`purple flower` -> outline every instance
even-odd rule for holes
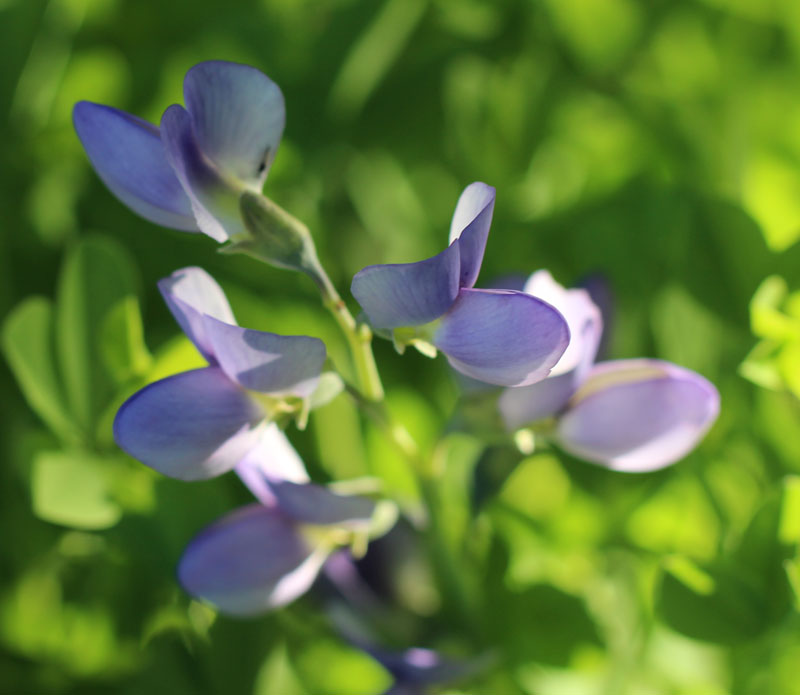
[[[273,424],[265,428],[258,446],[235,467],[238,474],[260,502],[233,511],[201,531],[188,545],[179,563],[178,579],[189,594],[213,603],[221,612],[238,616],[257,615],[293,601],[310,588],[325,561],[332,552],[374,532],[376,504],[367,498],[337,494],[324,487],[310,483],[303,463],[279,428]]]
[[[473,378],[493,384],[508,386],[528,385],[545,378],[567,347],[569,334],[565,321],[552,306],[530,295],[515,291],[473,289],[484,254],[495,201],[495,189],[483,183],[477,182],[468,186],[460,197],[452,220],[449,246],[436,256],[416,263],[368,266],[355,275],[351,290],[373,326],[381,333],[391,333],[399,350],[410,344],[431,355],[440,349],[455,369]]]
[[[138,214],[159,225],[191,232],[201,231],[221,243],[243,231],[239,208],[239,195],[246,190],[260,192],[274,157],[283,131],[285,119],[284,101],[280,89],[265,75],[253,67],[222,61],[208,61],[196,65],[187,72],[184,82],[185,107],[173,104],[163,113],[159,128],[137,117],[114,108],[84,101],[74,106],[73,117],[75,129],[97,173],[115,195]]]
[[[715,387],[699,374],[670,363],[652,359],[633,359],[594,363],[602,332],[600,313],[584,290],[565,290],[544,270],[531,276],[524,290],[551,303],[563,313],[570,327],[572,342],[548,378],[532,386],[504,390],[499,399],[499,408],[507,428],[512,430],[546,418],[556,417],[553,438],[563,449],[576,456],[620,471],[639,472],[655,470],[675,462],[690,452],[702,438],[716,419],[719,409],[719,395]]]
[[[114,423],[114,437],[120,447],[136,459],[169,476],[186,480],[205,479],[219,475],[231,469],[256,447],[268,421],[288,411],[301,415],[318,383],[326,352],[322,341],[308,336],[283,336],[239,327],[219,285],[203,269],[193,267],[180,270],[159,282],[159,287],[170,310],[184,331],[209,363],[208,367],[178,374],[150,384],[129,398],[118,411]]]

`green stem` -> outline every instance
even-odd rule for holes
[[[358,383],[363,396],[370,401],[379,402],[383,400],[384,394],[383,388],[371,346],[372,332],[366,324],[359,324],[352,315],[323,268],[320,265],[315,276],[311,276],[317,285],[321,293],[324,305],[331,313],[347,339],[356,371]]]
[[[382,401],[384,392],[371,348],[372,333],[369,327],[356,321],[339,295],[330,279],[319,261],[311,235],[306,225],[271,200],[251,191],[245,191],[240,198],[240,210],[247,233],[234,238],[229,246],[222,249],[225,253],[245,253],[272,265],[302,272],[309,276],[319,289],[325,306],[333,315],[347,339],[356,371],[359,386],[366,398],[373,401]]]
[[[346,384],[346,389],[362,410],[404,457],[414,472],[427,513],[427,527],[431,560],[443,591],[443,601],[450,606],[452,613],[468,628],[473,615],[468,597],[457,567],[457,560],[445,536],[442,519],[442,506],[436,475],[430,462],[420,454],[417,444],[405,427],[394,421],[384,403],[369,402],[356,390]]]

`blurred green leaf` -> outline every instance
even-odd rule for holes
[[[358,693],[362,695],[380,695],[391,685],[392,679],[386,670],[365,653],[354,648],[332,641],[318,639],[298,653],[293,660],[296,672],[308,691],[317,695],[341,695],[341,693]]]
[[[515,663],[522,664],[533,662],[558,666],[568,666],[577,648],[587,645],[603,645],[597,627],[581,599],[549,584],[536,584],[522,591],[511,591],[507,588],[501,595],[494,597],[497,601],[487,616],[494,639],[505,646],[508,657]],[[547,625],[546,630],[536,628]]]
[[[673,556],[664,563],[657,590],[656,602],[659,615],[672,628],[691,638],[726,645],[737,644],[755,639],[769,626],[769,620],[763,594],[745,580],[739,568],[722,565],[700,567],[684,556]]]
[[[96,236],[81,239],[67,256],[60,274],[56,307],[56,334],[59,362],[66,389],[67,400],[76,419],[85,432],[92,432],[97,419],[114,392],[114,387],[104,365],[101,337],[107,318],[117,305],[136,293],[135,266],[126,251],[116,241]]]
[[[100,344],[103,360],[110,374],[118,384],[124,384],[134,378],[142,378],[152,366],[152,358],[144,342],[144,331],[138,301],[135,296],[129,295],[124,297],[110,309],[106,316],[101,329]]]
[[[33,508],[37,516],[49,522],[82,529],[102,529],[111,527],[121,518],[122,510],[111,498],[107,482],[109,462],[83,451],[51,451],[41,453],[34,459],[31,484]]]
[[[77,438],[74,422],[66,405],[61,384],[57,375],[53,350],[53,312],[52,303],[44,297],[30,297],[17,306],[5,319],[2,329],[2,342],[5,355],[30,406],[59,437],[66,441],[74,442]]]

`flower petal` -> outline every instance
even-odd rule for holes
[[[206,333],[216,359],[229,378],[249,390],[278,395],[310,396],[316,387],[326,356],[325,345],[320,339],[304,336],[285,336],[240,327],[220,321],[207,315],[204,319]]]
[[[178,565],[178,577],[187,592],[214,604],[224,613],[241,616],[255,615],[291,602],[309,589],[328,553],[324,550],[312,548],[300,533],[298,526],[276,509],[257,504],[253,504],[228,514],[198,534],[187,547]]]
[[[74,127],[93,166],[107,187],[126,205],[139,215],[159,225],[185,231],[198,231],[190,202],[166,157],[157,127],[135,116],[114,108],[81,100],[73,109]]]
[[[161,138],[168,160],[191,202],[191,206],[197,225],[202,232],[221,243],[245,229],[239,211],[238,201],[239,192],[229,187],[207,161],[199,147],[192,129],[191,118],[186,110],[178,105],[172,105],[163,113],[161,121]]]
[[[565,407],[570,398],[584,380],[594,361],[602,334],[602,320],[600,310],[594,304],[585,290],[577,289],[566,290],[554,280],[548,271],[542,269],[531,276],[525,286],[524,292],[547,302],[558,310],[566,320],[570,331],[570,343],[548,378],[529,386],[505,389],[498,401],[498,406],[507,428],[511,430],[556,414]]]
[[[560,420],[557,431],[557,439],[565,450],[583,459],[605,465],[615,470],[637,472],[654,470],[675,462],[693,449],[716,419],[719,408],[719,396],[715,387],[700,375],[667,362],[642,359],[600,363],[594,367]]]
[[[469,288],[473,287],[477,279],[482,261],[492,219],[496,193],[495,188],[481,182],[475,182],[466,187],[459,199],[452,219],[449,238],[450,243],[459,238],[461,268],[460,277],[460,286]]]
[[[602,333],[602,318],[600,310],[594,303],[586,289],[566,289],[554,280],[548,270],[540,270],[530,276],[524,287],[523,291],[548,303],[557,309],[566,320],[570,331],[570,342],[564,354],[552,371],[552,376],[564,374],[583,364],[587,369],[594,362]]]
[[[511,431],[551,416],[562,410],[578,387],[577,369],[568,373],[555,376],[550,376],[539,382],[528,386],[504,389],[498,400],[498,407],[507,429]]]
[[[207,61],[197,65],[188,71],[184,81],[184,94],[186,106],[191,116],[198,144],[205,155],[211,159],[223,173],[260,190],[276,152],[285,125],[285,109],[283,96],[277,85],[259,70],[250,66],[224,61]]]
[[[218,283],[204,270],[198,267],[188,267],[179,270],[158,282],[159,289],[168,307],[181,328],[209,362],[214,362],[214,352],[206,332],[203,315],[207,315],[230,324],[236,324],[235,318],[225,295]]]
[[[310,480],[303,462],[285,435],[275,423],[270,423],[264,430],[258,443],[235,467],[236,473],[253,494],[262,504],[271,505],[275,504],[275,496],[268,482],[271,479],[283,479],[298,483],[304,483]]]
[[[519,386],[531,384],[544,379],[565,350],[569,340],[569,330],[561,314],[548,304],[526,294],[512,291],[462,289],[453,307],[444,317],[433,338],[433,344],[445,353],[451,365],[456,369],[478,380],[505,386]]]
[[[269,484],[282,511],[295,520],[316,525],[333,525],[351,527],[368,527],[375,510],[375,503],[367,497],[337,494],[323,486],[310,483],[302,484],[273,478]]]
[[[351,292],[363,309],[372,325],[379,329],[421,325],[434,320],[446,312],[453,304],[459,292],[460,254],[458,244],[453,244],[436,256],[416,263],[377,265],[365,267],[354,276],[351,287]]]
[[[240,387],[230,381],[219,367],[209,367],[179,374],[153,383],[131,396],[120,408],[114,422],[114,436],[118,445],[134,458],[168,476],[185,480],[207,479],[228,471],[254,447],[260,435],[258,424],[264,417],[263,411]]]

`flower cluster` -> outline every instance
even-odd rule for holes
[[[441,351],[455,371],[501,390],[495,404],[509,433],[531,426],[571,454],[618,471],[647,471],[673,463],[693,449],[717,417],[719,404],[716,389],[699,375],[672,364],[646,359],[595,363],[602,333],[602,314],[584,290],[564,290],[545,270],[533,274],[522,291],[475,288],[488,238],[495,202],[495,189],[479,181],[466,187],[456,204],[447,249],[419,262],[368,266],[353,277],[351,292],[363,310],[364,323],[354,319],[320,266],[306,227],[260,194],[284,127],[284,102],[279,88],[256,68],[214,60],[192,67],[184,81],[185,108],[176,104],[165,110],[159,127],[111,107],[81,101],[74,109],[75,128],[99,176],[122,202],[151,222],[185,231],[202,232],[268,262],[309,273],[348,338],[359,382],[347,385],[349,394],[409,451],[401,425],[389,422],[380,402],[382,390],[370,347],[372,332],[392,340],[400,353],[409,345],[433,357]],[[308,590],[323,567],[347,547],[359,556],[370,539],[386,531],[394,521],[392,501],[349,494],[313,482],[282,430],[293,420],[302,428],[312,407],[326,400],[318,391],[327,362],[325,345],[315,337],[282,335],[239,327],[221,287],[201,268],[180,269],[158,284],[168,308],[209,365],[152,383],[131,396],[119,409],[114,424],[114,439],[128,454],[165,475],[188,481],[211,478],[234,470],[258,501],[228,514],[192,539],[179,563],[178,577],[188,592],[235,616],[256,614],[290,602]],[[396,680],[396,692],[411,692],[461,671],[431,651],[388,652],[367,641],[350,640],[385,664]]]
[[[516,389],[507,389],[499,396],[498,407],[509,431],[554,418],[551,430],[553,440],[572,455],[621,471],[640,472],[658,469],[681,459],[695,447],[716,419],[719,409],[719,396],[716,388],[699,374],[664,361],[651,359],[631,359],[595,363],[603,329],[601,313],[585,289],[564,290],[544,269],[528,278],[524,291],[550,303],[562,313],[569,325],[572,338],[569,347],[547,378],[534,385]]]

